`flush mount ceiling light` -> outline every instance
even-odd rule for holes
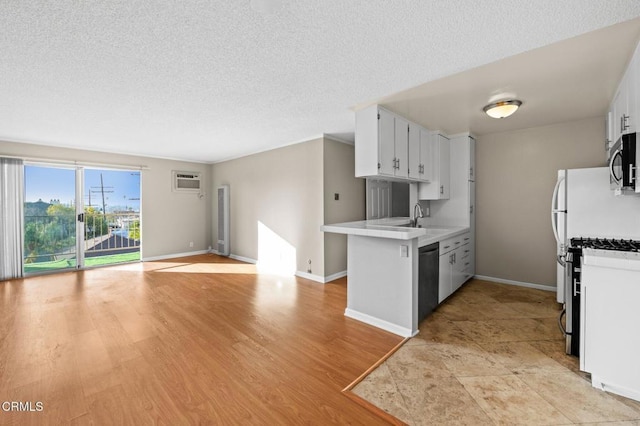
[[[522,102],[514,99],[515,100],[508,100],[496,102],[490,104],[484,107],[483,110],[486,114],[493,118],[504,118],[509,116],[516,112],[516,111],[522,104]]]

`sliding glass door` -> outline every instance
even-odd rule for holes
[[[25,165],[24,246],[24,273],[28,274],[58,270],[74,269],[140,260],[140,173],[135,171],[56,167],[33,164]]]
[[[140,229],[140,171],[132,171],[96,169],[84,169],[84,232],[85,236],[81,250],[84,256],[84,264],[88,267],[127,262],[140,261],[141,236]]]
[[[28,274],[53,270],[75,269],[78,265],[77,253],[76,178],[76,169],[25,165],[24,237],[24,272]]]

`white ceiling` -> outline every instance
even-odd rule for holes
[[[269,0],[265,11],[259,6],[264,0],[220,1],[215,0],[78,2],[69,0],[52,2],[0,0],[0,139],[86,149],[207,162],[218,161],[314,138],[325,133],[352,140],[355,108],[377,100],[427,126],[453,133],[469,130],[484,133],[602,114],[640,33],[640,19],[610,28],[604,28],[640,16],[640,3],[636,0],[482,0],[406,0],[393,2],[380,0]],[[492,95],[504,91],[512,92],[524,101],[523,109],[509,119],[489,121],[479,111]],[[572,98],[571,113],[559,102]],[[565,40],[603,28],[599,32]],[[415,87],[412,91],[391,95]]]

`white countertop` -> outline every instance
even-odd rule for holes
[[[463,233],[469,231],[469,227],[451,226],[428,226],[415,228],[406,226],[409,222],[410,218],[385,218],[383,219],[358,221],[325,225],[321,226],[321,230],[326,232],[355,235],[380,238],[386,238],[402,240],[409,240],[415,238],[419,238],[419,245],[422,246],[443,240]]]

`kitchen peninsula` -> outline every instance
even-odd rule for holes
[[[409,218],[387,218],[383,219],[359,221],[327,225],[321,227],[322,231],[348,235],[347,286],[347,307],[344,315],[405,337],[415,336],[418,331],[419,271],[419,248],[439,242],[441,256],[448,249],[452,249],[446,265],[452,265],[453,253],[456,249],[460,251],[460,257],[463,261],[465,247],[469,242],[469,227],[445,226],[417,228],[409,227]],[[464,262],[460,261],[461,267],[454,272],[441,270],[435,276],[439,277],[439,301],[444,299],[467,279],[463,272]]]

